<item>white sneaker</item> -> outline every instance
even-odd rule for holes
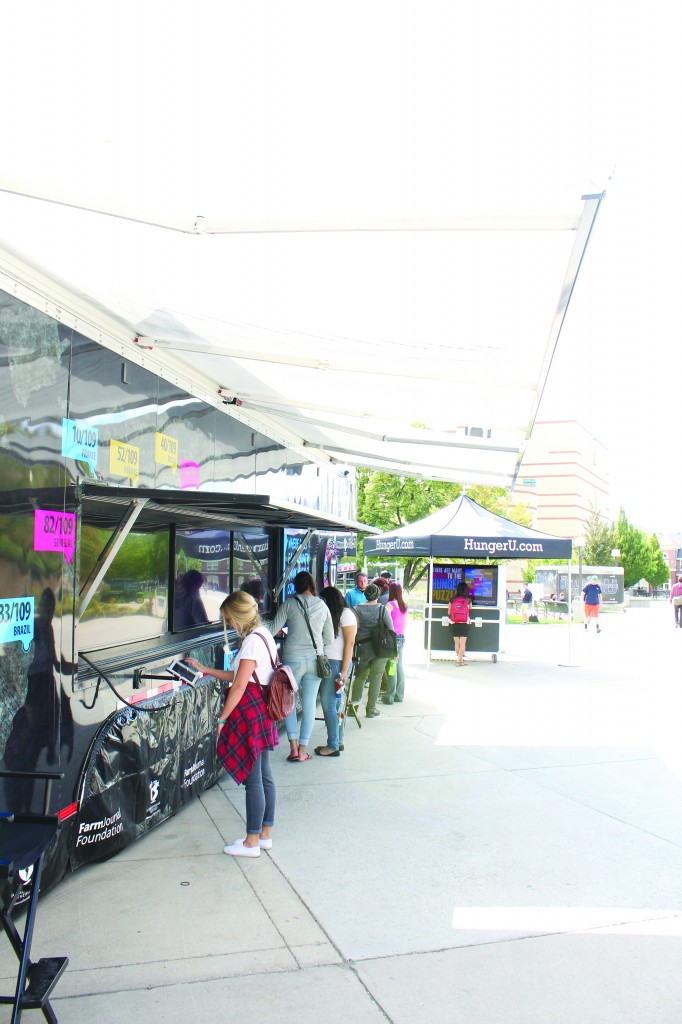
[[[256,858],[260,856],[260,847],[246,847],[241,840],[240,840],[225,846],[223,852],[228,855],[242,857]]]
[[[259,845],[260,849],[271,850],[273,845],[272,838],[265,839],[259,838]],[[243,844],[246,837],[242,837],[241,839],[235,841],[235,844],[239,843]]]

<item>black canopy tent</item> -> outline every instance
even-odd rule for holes
[[[364,542],[365,556],[427,557],[430,561],[428,607],[430,612],[433,602],[432,583],[434,558],[499,559],[566,559],[569,566],[569,593],[570,589],[570,561],[572,553],[572,540],[543,533],[513,522],[484,508],[467,496],[463,495],[452,503],[420,520],[379,536],[367,537]],[[427,657],[431,658],[431,629],[427,633]]]
[[[572,541],[547,534],[517,524],[482,507],[464,494],[449,505],[416,522],[379,536],[365,538],[364,553],[369,556],[390,555],[401,557],[450,557],[507,559],[512,558],[543,558],[570,559],[572,554]]]

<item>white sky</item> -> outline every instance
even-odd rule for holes
[[[342,215],[438,215],[517,209],[526,213],[575,207],[576,195],[607,189],[539,415],[577,417],[611,449],[613,515],[622,503],[631,521],[646,529],[682,529],[682,485],[676,454],[680,345],[677,309],[682,270],[680,250],[682,156],[679,138],[681,83],[678,4],[657,2],[641,7],[597,0],[414,0],[350,0],[341,6],[312,0],[237,2],[130,0],[114,3],[27,0],[3,10],[2,94],[13,97],[3,110],[3,177],[51,184],[79,195],[130,185],[163,153],[163,166],[139,201],[162,210],[174,203],[191,214],[223,210],[226,196],[242,216]],[[207,95],[224,99],[215,109],[204,102]]]

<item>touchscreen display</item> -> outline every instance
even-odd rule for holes
[[[188,664],[180,660],[173,660],[168,667],[169,672],[179,679],[187,683],[191,684],[195,683],[198,677],[201,673],[198,672]]]

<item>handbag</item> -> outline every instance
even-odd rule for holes
[[[267,687],[262,687],[265,704],[268,715],[273,722],[280,722],[294,710],[298,688],[297,682],[290,667],[283,665],[277,654],[277,661],[273,660],[269,646],[262,634],[255,632],[262,639],[267,648],[273,670],[273,674]],[[253,677],[257,684],[261,685],[256,672],[254,670]]]
[[[322,679],[332,675],[332,670],[330,661],[324,653],[320,653],[313,633],[305,604],[300,601],[298,597],[294,594],[294,599],[301,608],[303,612],[313,645],[316,651],[317,669],[317,673]]]
[[[682,606],[682,595],[678,595],[678,596],[673,597],[673,606],[676,607]]]

